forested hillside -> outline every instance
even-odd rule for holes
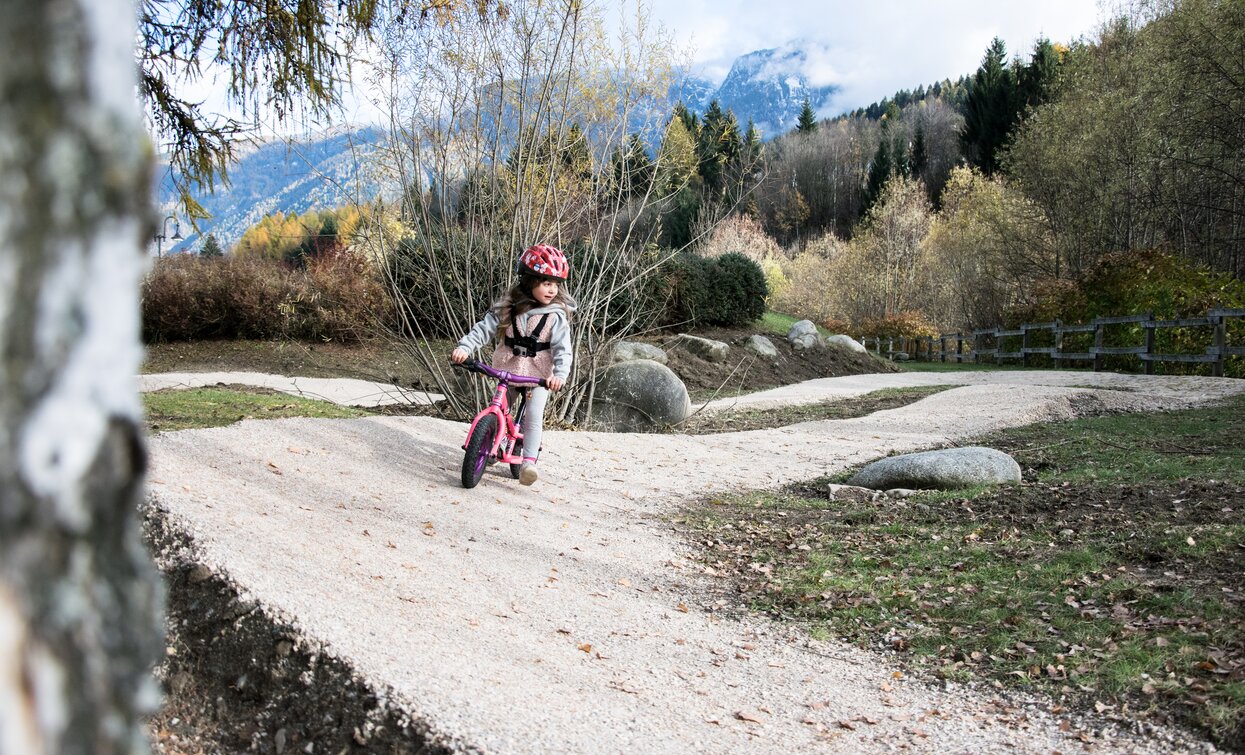
[[[1200,315],[1213,306],[1244,306],[1245,183],[1245,3],[1213,0],[1169,0],[1109,21],[1094,37],[1063,45],[1041,40],[1026,55],[1013,57],[996,39],[971,77],[902,93],[867,108],[790,133],[765,145],[765,178],[753,194],[760,227],[784,248],[769,264],[774,305],[866,332],[916,334],[988,326],[1031,317],[1077,319],[1147,310],[1168,317]]]

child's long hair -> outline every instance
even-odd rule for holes
[[[497,333],[497,342],[501,344],[515,317],[539,306],[539,302],[532,296],[532,289],[540,279],[530,275],[520,275],[515,283],[497,303],[494,310],[499,322]],[[573,298],[566,292],[566,281],[559,281],[558,292],[550,304],[561,306],[569,323],[575,306]]]

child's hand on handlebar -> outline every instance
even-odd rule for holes
[[[450,355],[450,361],[454,364],[461,364],[468,358],[469,354],[462,348],[455,348]]]
[[[558,391],[565,385],[565,381],[563,378],[555,377],[551,377],[545,380],[547,389],[551,391]]]

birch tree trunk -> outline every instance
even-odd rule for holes
[[[139,122],[135,88],[135,8],[132,0],[0,0],[0,335],[0,753],[120,753],[146,750],[141,719],[159,703],[151,669],[161,650],[159,582],[140,540],[137,509],[145,461],[135,376],[141,360],[137,297],[148,217],[149,150]]]

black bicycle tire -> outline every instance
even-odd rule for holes
[[[487,414],[479,420],[473,429],[466,445],[461,472],[461,482],[464,488],[474,488],[479,482],[487,465],[487,458],[483,464],[479,463],[480,459],[490,452],[498,430],[498,421],[495,415]]]

